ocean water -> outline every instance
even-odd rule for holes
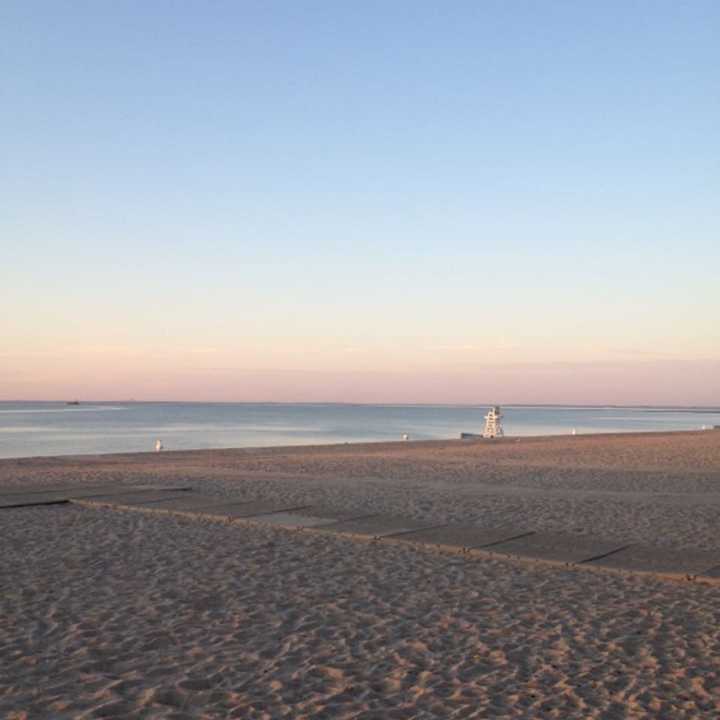
[[[461,432],[481,432],[488,406],[301,404],[94,402],[71,406],[61,403],[22,403],[0,402],[0,457],[18,457],[152,451],[156,439],[160,439],[166,450],[209,448],[250,447],[399,440],[405,432],[413,440],[458,438]],[[521,436],[579,433],[664,431],[698,429],[720,424],[720,409],[527,406],[504,406],[505,435]]]

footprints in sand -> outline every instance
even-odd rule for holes
[[[448,558],[397,544],[362,545],[332,536],[285,532],[271,527],[226,526],[166,516],[61,508],[12,511],[25,548],[0,555],[0,569],[17,591],[0,596],[0,652],[4,671],[0,676],[0,717],[48,717],[70,719],[146,717],[168,719],[207,717],[366,720],[373,718],[511,718],[670,717],[682,720],[720,716],[720,669],[709,660],[720,652],[716,630],[720,622],[716,588],[660,583],[642,579],[575,573],[544,567],[528,567],[496,561],[448,564]],[[99,557],[111,558],[102,572],[91,564]]]

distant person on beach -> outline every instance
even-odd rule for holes
[[[158,452],[162,451],[163,447],[163,445],[160,439],[157,439],[155,443],[155,451]]]

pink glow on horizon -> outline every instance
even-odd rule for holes
[[[0,399],[11,400],[171,400],[198,401],[408,403],[446,403],[563,404],[720,405],[720,360],[581,363],[523,363],[453,367],[414,367],[377,370],[240,369],[229,367],[197,367],[163,368],[161,363],[110,363],[99,360],[91,365],[71,363],[47,365],[44,361],[11,367],[0,381]]]

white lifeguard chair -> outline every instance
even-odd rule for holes
[[[502,415],[500,406],[492,406],[485,418],[485,426],[482,434],[483,438],[488,438],[503,437],[504,433],[502,425]]]

